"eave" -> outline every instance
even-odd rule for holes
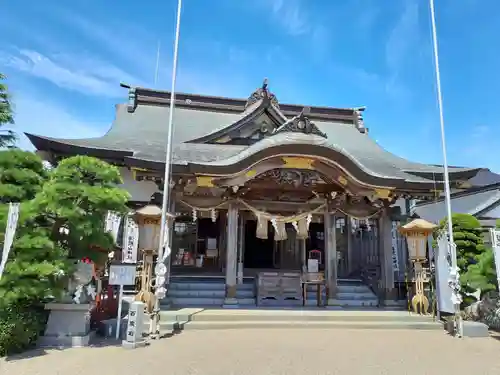
[[[106,149],[94,147],[87,147],[70,143],[72,140],[58,140],[47,137],[40,136],[29,133],[24,133],[38,151],[45,151],[52,154],[72,156],[75,155],[83,155],[92,156],[101,159],[123,161],[127,157],[133,156],[133,152],[125,150]]]

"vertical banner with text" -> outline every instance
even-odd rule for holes
[[[497,280],[499,287],[500,285],[500,230],[492,229],[490,229],[492,248],[494,255],[495,267],[497,276]]]
[[[19,216],[19,211],[20,203],[9,203],[8,216],[7,223],[5,231],[3,247],[2,256],[0,264],[0,278],[1,278],[5,268],[8,258],[15,236],[16,229]]]

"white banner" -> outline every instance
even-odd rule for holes
[[[455,308],[453,302],[453,292],[449,285],[450,273],[449,244],[446,234],[441,234],[438,238],[437,243],[438,247],[435,249],[434,262],[435,260],[436,283],[436,290],[438,311],[448,313],[455,313]]]
[[[139,228],[132,216],[127,216],[125,220],[123,235],[122,254],[122,263],[136,263],[137,261],[139,238]]]
[[[491,239],[494,256],[495,265],[497,277],[497,282],[500,287],[500,230],[492,229],[490,229]]]
[[[8,217],[6,227],[3,246],[2,257],[0,264],[0,278],[2,277],[8,258],[15,236],[16,229],[19,216],[19,211],[20,203],[9,203]]]
[[[399,263],[398,244],[398,240],[397,235],[398,237],[398,233],[397,226],[398,228],[397,222],[392,221],[392,228],[391,232],[392,238],[392,256],[393,272],[399,272]]]
[[[117,239],[120,226],[122,218],[118,213],[110,211],[108,211],[105,221],[105,231],[110,233],[116,244]]]

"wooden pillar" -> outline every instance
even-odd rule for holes
[[[244,265],[243,253],[244,249],[245,231],[245,217],[241,214],[239,215],[238,234],[238,248],[237,271],[237,278],[238,284],[243,284],[243,279],[244,273],[243,269]]]
[[[224,271],[226,267],[225,262],[226,258],[227,236],[227,215],[226,211],[221,211],[219,214],[219,234],[218,247],[219,251],[218,258],[219,270]]]
[[[353,244],[352,225],[351,218],[347,215],[345,216],[346,224],[345,228],[347,239],[347,272],[349,276],[354,270],[355,264],[355,260],[353,248]]]
[[[379,258],[381,269],[381,297],[385,300],[390,300],[395,298],[397,294],[395,287],[395,283],[392,260],[392,232],[391,234],[392,226],[391,219],[388,212],[388,209],[384,209],[379,219]]]
[[[233,305],[237,304],[236,294],[237,270],[237,252],[238,240],[237,242],[238,234],[238,209],[233,203],[229,203],[227,224],[226,253],[226,297],[223,305]]]
[[[336,221],[335,214],[332,214],[327,210],[324,215],[324,228],[325,250],[325,274],[328,291],[328,305],[331,305],[335,303],[335,299],[337,292],[337,259],[336,236]]]
[[[306,239],[301,239],[300,242],[300,246],[301,272],[307,272],[307,254],[306,243]]]

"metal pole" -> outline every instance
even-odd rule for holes
[[[156,325],[155,330],[152,334],[159,334],[159,325],[160,299],[164,298],[166,293],[164,285],[167,268],[164,263],[170,255],[169,240],[170,233],[166,231],[167,225],[167,212],[169,205],[172,152],[173,121],[173,117],[175,106],[175,92],[178,56],[178,49],[180,30],[180,25],[182,4],[182,0],[178,0],[176,27],[172,73],[172,81],[170,97],[170,106],[168,128],[167,132],[165,166],[163,192],[162,208],[160,234],[158,250],[157,265],[155,268],[156,279],[155,280],[155,292],[156,296],[155,307],[155,321]],[[168,247],[164,254],[164,246]]]
[[[439,63],[439,56],[438,49],[436,25],[434,4],[434,0],[430,0],[430,5],[432,32],[433,46],[434,53],[437,94],[440,122],[441,142],[443,157],[445,200],[447,215],[448,237],[451,256],[451,265],[450,280],[452,277],[454,282],[458,282],[458,271],[456,251],[453,235],[453,229],[451,203],[451,198],[448,167],[446,147],[445,132],[442,96]],[[458,337],[462,337],[462,321],[460,311],[460,304],[458,296],[454,295],[455,317],[455,333]],[[455,289],[454,292],[459,293]]]

